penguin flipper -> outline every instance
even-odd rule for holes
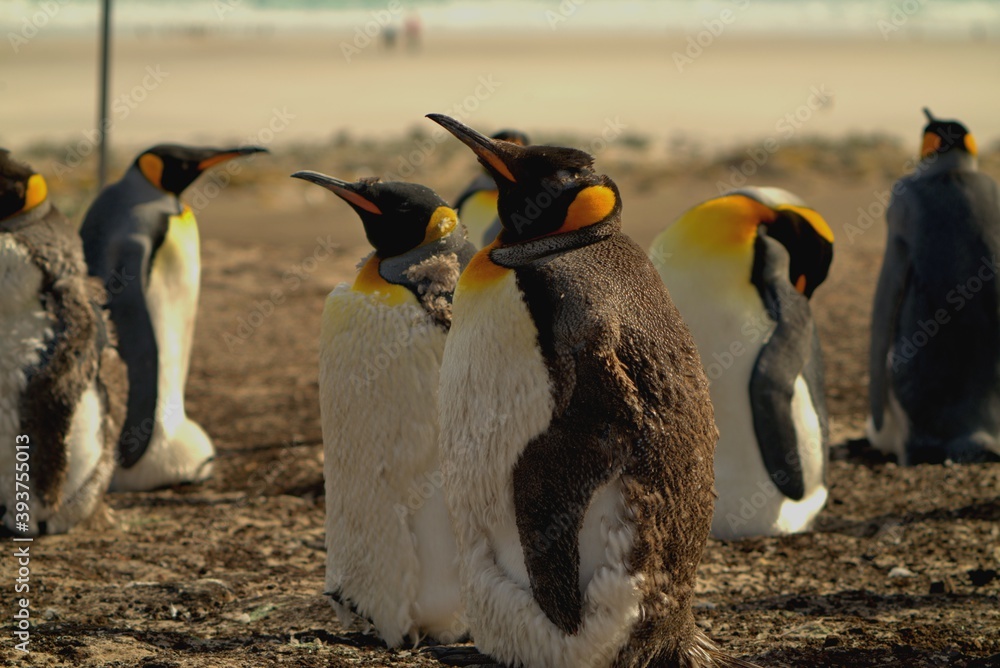
[[[119,445],[118,464],[124,468],[129,468],[137,463],[148,447],[154,431],[158,396],[159,363],[157,342],[143,287],[152,258],[152,244],[150,238],[131,235],[118,243],[116,269],[121,280],[110,295],[109,308],[119,336],[119,353],[127,365],[129,390],[127,412]]]
[[[887,366],[888,357],[896,332],[896,324],[911,272],[911,262],[908,248],[899,233],[904,217],[902,200],[897,198],[890,204],[887,214],[889,236],[877,285],[872,312],[871,341],[869,360],[869,399],[871,415],[876,432],[882,430],[890,382]]]
[[[749,383],[750,399],[756,438],[763,462],[773,483],[788,499],[801,500],[805,495],[805,484],[792,407],[795,384],[813,354],[814,327],[807,298],[794,289],[788,279],[788,255],[783,246],[760,230],[755,245],[755,259],[752,279],[770,316],[777,324],[773,333],[758,355]]]

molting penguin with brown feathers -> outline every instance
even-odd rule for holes
[[[1000,248],[1000,192],[994,179],[978,171],[976,143],[966,127],[957,121],[936,119],[925,109],[928,122],[924,129],[921,160],[915,172],[896,182],[887,212],[888,239],[873,306],[870,357],[870,418],[867,428],[869,440],[878,449],[898,456],[902,464],[992,461],[1000,460],[1000,282],[997,277]]]
[[[128,390],[125,366],[116,351],[113,333],[102,309],[106,297],[99,281],[87,277],[80,240],[73,227],[48,199],[45,179],[26,165],[12,159],[7,151],[0,149],[0,444],[0,504],[4,527],[23,535],[63,533],[98,510],[114,470],[114,451],[123,425]]]
[[[119,491],[141,491],[169,485],[202,481],[211,474],[214,448],[206,432],[185,414],[184,391],[188,373],[200,285],[200,244],[198,228],[193,212],[179,197],[208,168],[237,157],[267,151],[260,147],[208,148],[163,144],[142,151],[120,181],[105,187],[88,210],[80,231],[89,272],[104,281],[109,294],[109,310],[120,336],[120,352],[128,367],[130,389],[126,422],[120,439],[117,468],[110,488]]]
[[[646,253],[621,232],[621,199],[613,180],[592,170],[593,157],[579,150],[548,146],[520,146],[491,139],[446,116],[429,115],[472,149],[497,182],[502,233],[471,260],[455,291],[453,321],[441,367],[441,445],[446,495],[457,535],[464,598],[472,634],[482,655],[466,648],[434,651],[444,663],[495,662],[510,666],[593,668],[746,666],[720,652],[696,626],[691,608],[697,567],[709,533],[713,511],[713,452],[717,437],[707,383],[695,345]]]

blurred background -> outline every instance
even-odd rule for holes
[[[137,665],[246,666],[292,661],[299,666],[382,665],[387,658],[376,643],[338,636],[323,590],[323,456],[317,390],[320,317],[325,296],[371,249],[351,208],[325,190],[288,176],[311,168],[346,179],[375,175],[426,183],[452,202],[481,170],[471,152],[422,116],[430,112],[447,113],[486,133],[514,127],[536,141],[586,149],[622,189],[624,230],[643,246],[688,207],[744,184],[780,186],[795,192],[825,217],[837,236],[831,275],[811,300],[824,351],[833,454],[830,502],[814,534],[733,544],[711,543],[700,572],[698,622],[728,649],[762,656],[770,666],[987,666],[969,658],[999,653],[996,563],[1000,560],[1000,473],[995,466],[898,468],[859,459],[866,415],[870,308],[885,241],[884,215],[893,182],[914,168],[928,106],[938,117],[963,121],[977,138],[982,171],[1000,178],[1000,2],[979,0],[465,0],[416,3],[402,0],[113,0],[108,132],[111,180],[117,180],[142,148],[164,142],[265,145],[272,152],[213,168],[187,189],[184,197],[197,214],[202,240],[202,290],[187,395],[187,412],[212,435],[219,453],[213,478],[201,486],[111,497],[123,532],[78,532],[48,539],[39,568],[46,617],[30,665]],[[78,224],[97,191],[100,2],[96,0],[0,0],[0,143],[46,176],[53,201]],[[431,666],[432,660],[403,651],[392,665]]]
[[[940,116],[961,118],[976,134],[985,154],[995,150],[1000,134],[1000,3],[978,0],[729,0],[553,0],[412,2],[407,0],[117,0],[113,2],[109,135],[118,175],[139,148],[163,141],[265,144],[280,157],[294,152],[296,168],[341,155],[330,167],[353,172],[391,174],[432,183],[441,175],[441,157],[458,149],[451,141],[420,144],[433,130],[424,113],[447,112],[486,132],[509,126],[527,131],[537,140],[575,144],[609,160],[691,166],[749,157],[755,146],[758,166],[789,146],[818,141],[871,145],[884,157],[884,142],[915,152],[926,105]],[[93,195],[96,156],[100,2],[96,0],[5,0],[0,7],[6,42],[0,50],[0,144],[34,159],[57,182],[68,180],[74,193]],[[71,197],[65,204],[72,216],[82,204]]]

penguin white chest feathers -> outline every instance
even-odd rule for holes
[[[178,199],[186,188],[204,171],[227,160],[266,151],[260,147],[202,148],[163,144],[143,151],[120,181],[105,188],[88,211],[80,231],[90,273],[104,281],[109,293],[109,312],[120,334],[120,352],[128,367],[130,389],[126,420],[119,444],[112,489],[126,491],[148,490],[168,485],[202,481],[211,474],[215,448],[205,431],[185,414],[184,395],[192,347],[200,281],[200,254],[197,224],[191,210]]]
[[[459,588],[455,541],[441,487],[443,476],[438,450],[438,383],[440,363],[452,317],[452,296],[459,274],[474,252],[459,228],[456,214],[431,190],[419,185],[368,179],[351,183],[313,172],[299,172],[293,175],[329,189],[355,208],[376,251],[362,265],[353,285],[340,285],[326,298],[320,342],[320,405],[324,442],[326,501],[326,592],[345,627],[373,628],[391,648],[427,638],[450,643],[462,637],[467,629]]]
[[[808,529],[827,500],[828,427],[824,393],[822,357],[808,299],[827,274],[832,257],[833,234],[824,220],[792,194],[776,188],[745,188],[714,198],[686,212],[654,240],[649,255],[694,336],[709,381],[720,437],[715,456],[715,480],[718,496],[712,528],[713,536],[724,539],[792,533]]]

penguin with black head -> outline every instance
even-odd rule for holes
[[[261,147],[205,148],[161,143],[140,153],[121,180],[106,187],[88,210],[80,231],[89,272],[104,282],[109,295],[109,311],[120,335],[120,353],[128,366],[129,386],[128,412],[117,455],[118,466],[112,481],[112,490],[141,491],[169,485],[202,481],[211,474],[214,448],[208,434],[185,414],[184,399],[200,286],[200,236],[193,210],[180,199],[182,194],[205,170],[234,158],[267,151]]]
[[[442,472],[438,449],[438,391],[440,363],[451,323],[452,295],[460,273],[474,253],[455,212],[431,189],[418,184],[367,179],[351,182],[305,170],[291,175],[327,189],[349,204],[360,219],[374,251],[363,259],[353,285],[341,284],[330,293],[324,306],[320,339],[319,395],[324,447],[324,471],[326,495],[326,591],[344,627],[371,625],[390,647],[427,639],[451,643],[465,634],[467,628],[460,599],[455,540],[441,488]]]
[[[897,456],[902,464],[992,461],[1000,460],[1000,282],[996,279],[1000,260],[1000,198],[995,180],[978,170],[976,142],[965,126],[958,121],[937,119],[925,108],[927,122],[923,134],[921,158],[914,172],[895,183],[887,213],[888,237],[873,307],[870,358],[870,417],[867,429],[870,442],[878,449]]]
[[[472,661],[534,667],[748,666],[720,652],[695,625],[691,607],[697,567],[709,533],[714,503],[712,460],[717,436],[706,379],[694,343],[649,259],[621,230],[622,201],[614,181],[593,171],[593,157],[582,151],[554,146],[519,146],[489,138],[445,115],[429,116],[468,146],[496,180],[502,232],[466,268],[455,291],[452,326],[442,360],[440,393],[441,445],[446,495],[457,535],[460,570],[470,629],[479,650],[450,649],[435,652],[442,661],[457,664]]]
[[[49,200],[45,178],[0,148],[0,444],[0,514],[5,528],[26,536],[64,532],[98,512],[114,471],[114,454],[125,417],[128,387],[125,366],[115,349],[115,335],[103,309],[105,294],[100,282],[87,276],[80,239],[72,225]]]

